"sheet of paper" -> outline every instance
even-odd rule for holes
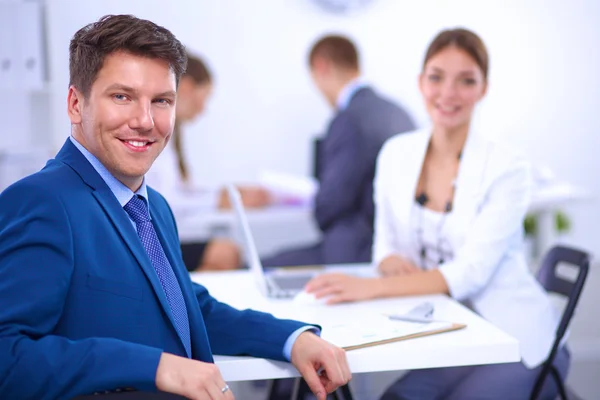
[[[263,171],[259,176],[259,183],[270,191],[275,198],[275,203],[288,203],[311,204],[318,189],[318,182],[313,178],[305,176],[283,173],[272,171]]]
[[[444,322],[436,321],[428,323],[418,323],[394,320],[391,320],[384,316],[375,316],[359,321],[350,321],[346,323],[332,324],[322,324],[323,329],[321,337],[325,340],[340,347],[358,346],[381,341],[427,332],[450,328],[453,324],[449,322]]]

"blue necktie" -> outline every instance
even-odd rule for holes
[[[135,223],[138,235],[150,259],[158,277],[171,310],[175,324],[176,329],[183,343],[188,356],[191,357],[191,347],[190,330],[187,310],[181,289],[171,266],[168,260],[154,228],[151,222],[146,202],[136,194],[131,199],[124,207],[124,209]]]

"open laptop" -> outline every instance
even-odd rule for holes
[[[286,298],[293,297],[303,290],[307,282],[319,273],[323,272],[323,267],[315,267],[310,269],[306,269],[301,267],[293,267],[289,269],[274,268],[267,271],[263,268],[247,218],[239,191],[232,185],[228,185],[227,188],[230,200],[237,217],[242,233],[250,270],[261,292],[267,297]]]

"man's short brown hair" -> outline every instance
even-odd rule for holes
[[[309,66],[313,67],[315,58],[323,58],[329,60],[335,65],[341,68],[352,70],[359,70],[359,58],[357,50],[351,40],[343,36],[337,35],[328,35],[318,40],[313,46],[310,52],[309,59]]]
[[[91,88],[107,56],[120,51],[139,56],[162,60],[169,64],[176,77],[177,84],[186,67],[187,58],[184,46],[169,30],[150,21],[138,18],[131,15],[106,15],[96,22],[87,25],[76,32],[71,41],[69,47],[70,57],[69,61],[70,83],[83,93],[85,97],[89,96]]]

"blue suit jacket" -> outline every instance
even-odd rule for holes
[[[0,398],[21,399],[42,399],[71,398],[77,395],[125,387],[155,392],[155,374],[162,351],[184,356],[185,351],[174,326],[167,302],[153,267],[129,218],[103,180],[80,152],[68,139],[55,160],[50,160],[43,170],[12,185],[0,195],[0,365]],[[299,322],[278,320],[270,315],[249,310],[239,311],[217,301],[201,286],[192,283],[182,261],[176,225],[169,206],[161,195],[149,188],[148,192],[152,221],[181,286],[189,314],[193,358],[212,363],[212,353],[231,355],[245,354],[283,360],[283,346],[290,334],[305,324]]]
[[[345,109],[337,113],[331,123],[320,147],[320,168],[317,172],[320,185],[315,201],[315,218],[323,233],[322,250],[322,262],[330,264],[337,263],[367,262],[371,260],[371,251],[374,228],[373,183],[377,156],[384,142],[391,136],[414,129],[414,124],[404,109],[379,95],[368,86],[356,92]]]
[[[413,130],[415,126],[408,114],[399,106],[380,96],[369,86],[356,91],[346,108],[338,112],[330,123],[328,130],[319,147],[317,157],[319,188],[315,201],[314,215],[322,234],[322,241],[311,247],[287,251],[264,260],[262,265],[269,266],[350,263],[367,262],[371,260],[371,250],[374,231],[374,217],[373,184],[377,156],[384,142],[393,135]]]

